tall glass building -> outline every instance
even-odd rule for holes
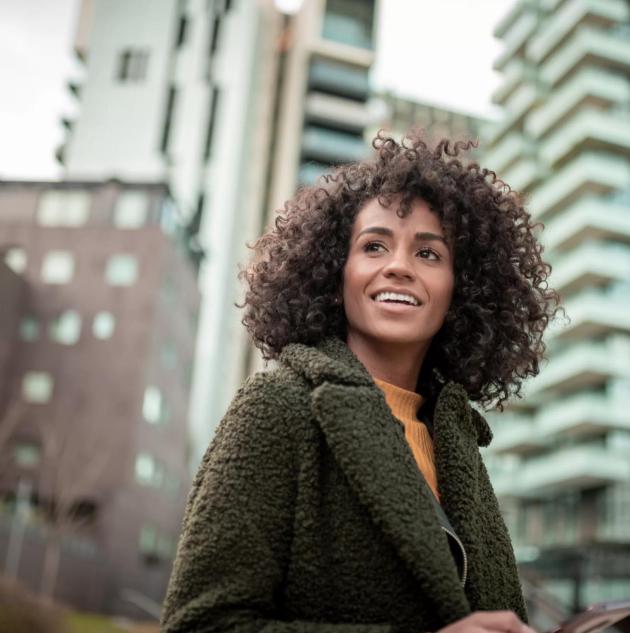
[[[630,596],[630,4],[624,0],[517,0],[494,32],[503,42],[503,51],[495,65],[504,77],[493,98],[504,113],[487,133],[487,152],[483,161],[514,189],[525,194],[532,217],[546,226],[541,236],[553,271],[549,282],[560,292],[569,320],[559,319],[548,334],[548,359],[539,375],[527,384],[524,397],[493,418],[495,436],[488,459],[524,575],[537,586],[571,608],[595,601]]]

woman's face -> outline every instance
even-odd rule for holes
[[[391,208],[383,207],[377,199],[372,199],[358,213],[354,223],[350,241],[348,258],[343,273],[343,301],[347,322],[348,340],[360,341],[363,345],[400,344],[416,346],[419,352],[427,349],[431,340],[441,327],[451,302],[454,280],[452,257],[438,217],[422,199],[412,202],[410,214],[402,218],[397,215],[395,203]]]

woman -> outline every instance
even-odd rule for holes
[[[519,196],[474,163],[464,167],[457,157],[472,144],[440,142],[433,150],[415,135],[401,142],[378,135],[375,160],[339,167],[321,184],[301,190],[256,245],[257,257],[244,275],[249,285],[244,323],[266,359],[277,359],[277,368],[251,377],[237,393],[205,456],[193,485],[163,615],[164,632],[387,633],[526,631],[526,615],[510,541],[477,447],[490,443],[491,429],[469,401],[499,407],[527,376],[536,374],[543,349],[542,334],[555,309],[556,296],[546,285],[548,269]]]

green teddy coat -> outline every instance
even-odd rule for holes
[[[292,343],[283,350],[278,369],[253,375],[236,394],[204,458],[190,494],[176,560],[163,609],[162,630],[166,633],[207,633],[217,631],[240,633],[419,633],[436,630],[476,610],[512,609],[524,620],[525,610],[511,544],[477,446],[489,443],[492,434],[483,418],[470,407],[463,387],[448,383],[439,394],[433,416],[435,458],[442,505],[467,552],[468,571],[464,587],[431,499],[431,493],[414,460],[402,430],[364,366],[340,339],[326,339],[316,347]]]

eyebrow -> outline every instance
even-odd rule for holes
[[[441,235],[430,232],[417,232],[415,235],[415,240],[420,241],[439,241],[448,246],[445,238]],[[390,229],[383,227],[373,226],[375,227],[368,227],[364,229],[358,234],[357,239],[361,236],[367,233],[371,233],[381,235],[392,237],[394,232]]]

